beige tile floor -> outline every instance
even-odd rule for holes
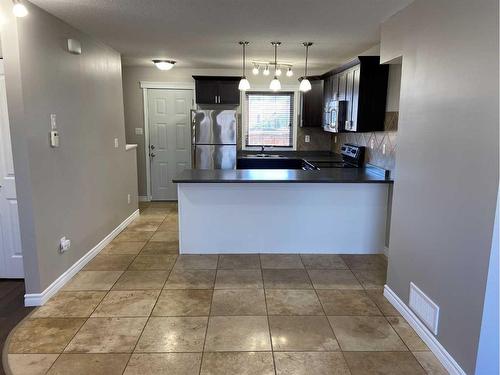
[[[382,295],[387,263],[383,255],[358,256],[354,255],[178,255],[178,240],[176,206],[171,203],[142,204],[140,216],[66,285],[59,293],[20,324],[12,334],[8,348],[8,363],[13,374],[106,374],[245,375],[366,374],[446,374],[434,356],[406,322]]]

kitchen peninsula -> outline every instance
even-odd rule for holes
[[[279,169],[185,170],[174,180],[178,185],[179,225],[179,240],[180,252],[186,254],[231,253],[340,253],[367,254],[384,252],[389,191],[392,181],[382,169],[368,165],[362,168],[294,169]],[[340,162],[339,155],[311,154],[299,159],[312,165],[320,161]],[[297,160],[297,154],[289,157],[263,155],[260,160],[265,167],[270,160]],[[244,155],[241,159],[257,160],[260,155]]]

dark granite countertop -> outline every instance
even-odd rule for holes
[[[172,181],[175,183],[386,183],[390,184],[394,182],[389,178],[387,178],[377,170],[369,166],[364,168],[340,168],[316,170],[268,169],[215,170],[201,170],[191,169],[185,170]]]

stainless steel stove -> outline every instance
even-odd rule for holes
[[[341,150],[342,160],[334,161],[315,161],[314,164],[318,169],[341,168],[359,168],[363,167],[364,163],[365,147],[351,144],[343,144]]]

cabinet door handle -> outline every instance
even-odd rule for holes
[[[215,97],[215,102],[217,105],[217,94]]]

